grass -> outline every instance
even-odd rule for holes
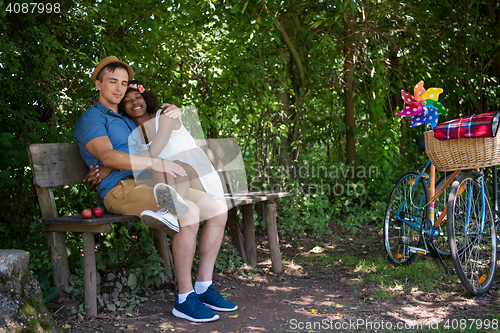
[[[374,258],[360,258],[356,256],[338,252],[334,249],[327,249],[316,246],[306,257],[294,257],[294,263],[299,264],[315,264],[324,267],[325,271],[331,273],[345,271],[347,275],[349,285],[360,285],[371,286],[373,290],[371,296],[383,300],[389,300],[398,295],[421,292],[425,292],[456,291],[461,292],[463,289],[457,276],[455,275],[448,275],[439,261],[429,257],[418,258],[411,265],[407,266],[395,267],[385,258],[380,257]]]

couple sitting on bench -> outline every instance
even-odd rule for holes
[[[92,169],[88,177],[96,188],[108,212],[115,214],[140,216],[146,225],[163,230],[168,234],[174,234],[172,248],[179,293],[172,312],[175,316],[196,322],[216,321],[219,317],[214,311],[235,311],[237,306],[223,298],[215,289],[212,283],[214,265],[222,240],[227,219],[227,208],[220,179],[204,152],[194,144],[194,140],[179,119],[181,112],[175,105],[164,104],[165,110],[156,111],[158,102],[155,95],[146,89],[140,81],[132,81],[134,75],[132,67],[112,56],[101,60],[91,76],[99,93],[98,100],[82,114],[75,127],[74,134],[83,159]],[[196,240],[201,220],[205,220],[199,239],[199,266],[197,280],[193,288],[191,276],[192,263],[196,249]]]

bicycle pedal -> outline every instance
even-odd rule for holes
[[[409,252],[411,253],[415,253],[425,255],[429,252],[428,250],[416,247],[409,247]]]

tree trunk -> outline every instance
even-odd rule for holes
[[[352,32],[352,16],[349,14],[346,19],[344,33],[344,46],[343,44],[344,52],[344,104],[345,112],[344,121],[347,126],[346,133],[346,165],[354,165],[356,160],[355,133],[354,131],[355,127],[354,102],[354,85],[353,81],[354,69],[354,40]]]
[[[294,81],[294,93],[295,91],[294,102],[295,110],[289,110],[294,114],[289,118],[293,126],[290,130],[291,130],[293,137],[293,141],[299,140],[300,132],[302,108],[303,97],[306,92],[306,79],[304,67],[299,53],[290,36],[277,18],[279,16],[274,14],[275,18],[272,25],[281,33],[281,37],[285,43],[290,55],[291,70],[290,70],[292,81]],[[261,0],[260,3],[265,12],[270,16],[271,13],[265,1]],[[295,154],[298,155],[299,151],[297,147]],[[291,144],[294,142],[288,142]]]

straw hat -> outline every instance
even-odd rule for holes
[[[134,76],[134,72],[132,68],[127,64],[124,62],[119,60],[117,57],[113,56],[109,56],[105,58],[100,60],[97,66],[93,72],[91,76],[92,83],[96,80],[99,73],[105,66],[114,63],[119,63],[124,65],[127,69],[129,77],[129,80],[132,80]]]

